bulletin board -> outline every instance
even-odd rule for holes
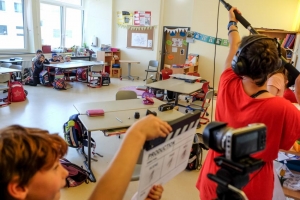
[[[127,48],[135,48],[140,49],[153,50],[154,29],[154,28],[155,27],[151,27],[151,29],[143,28],[138,29],[140,30],[134,29],[133,30],[129,28],[127,31]]]

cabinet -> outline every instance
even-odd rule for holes
[[[104,71],[110,74],[111,78],[112,76],[112,65],[115,64],[120,64],[119,61],[121,59],[121,55],[120,51],[97,51],[97,61],[103,61],[105,64],[105,69]]]
[[[298,58],[298,48],[299,44],[300,36],[299,32],[293,31],[288,31],[276,29],[258,28],[254,28],[258,33],[266,35],[269,37],[273,38],[277,38],[279,41],[283,42],[285,38],[286,38],[288,34],[292,35],[296,35],[295,36],[294,44],[288,48],[284,48],[287,50],[287,54],[290,54],[291,56],[287,58],[287,60],[295,64],[293,65],[296,66]]]
[[[296,200],[300,200],[300,191],[294,191],[287,188],[283,187],[283,191],[286,197],[292,198]],[[279,151],[283,152],[296,155],[299,156],[300,156],[300,153],[293,150],[285,151],[287,150],[281,150]],[[299,172],[292,171],[294,172],[292,173],[298,173],[299,175]]]

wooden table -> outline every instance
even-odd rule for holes
[[[124,100],[101,102],[97,102],[78,104],[74,104],[74,106],[79,113],[83,112],[85,113],[86,109],[93,109],[102,108],[106,110],[104,116],[90,117],[87,115],[79,115],[79,119],[82,123],[87,132],[88,138],[88,153],[87,158],[84,162],[85,165],[90,174],[90,178],[92,182],[97,182],[91,168],[91,131],[104,130],[118,128],[130,127],[133,123],[137,121],[134,117],[134,112],[139,112],[141,118],[145,116],[147,109],[151,110],[156,112],[158,117],[165,121],[171,121],[183,116],[184,114],[175,110],[171,110],[163,112],[158,111],[158,106],[165,103],[155,99],[155,103],[152,105],[146,105],[138,103],[138,101],[142,102],[142,99],[133,99],[129,100]],[[121,123],[118,119],[121,119]],[[128,104],[123,104],[126,102]]]
[[[191,76],[193,75],[178,74],[171,74],[170,77],[184,80],[197,80],[201,79],[201,77]]]
[[[76,61],[74,62],[70,61],[72,62],[56,63],[48,64],[44,64],[44,66],[48,67],[52,67],[64,69],[70,69],[83,67],[97,65],[104,65],[104,62],[100,61]]]
[[[139,64],[140,62],[139,61],[125,60],[119,60],[120,63],[127,63],[128,65],[128,75],[122,78],[128,78],[130,80],[134,80],[134,77],[137,77],[137,81],[139,78],[138,76],[132,76],[131,73],[131,63],[134,63]]]
[[[147,105],[143,104],[143,99],[134,99],[122,100],[114,101],[94,102],[86,103],[74,104],[75,108],[80,115],[86,115],[86,111],[88,110],[95,109],[103,109],[105,113],[110,112],[120,111],[127,110],[138,109],[157,108],[161,105],[165,103],[164,102],[154,98],[153,97],[154,103],[153,105]],[[119,102],[121,101],[122,103]]]
[[[0,67],[0,74],[9,73],[17,72],[21,72],[21,70],[8,68],[2,67]]]
[[[160,89],[172,91],[175,93],[175,105],[179,105],[178,102],[178,98],[179,94],[190,94],[201,89],[203,84],[203,83],[196,82],[194,83],[188,83],[182,80],[178,79],[168,79],[166,80],[158,81],[153,83],[147,84],[146,85],[147,87]]]

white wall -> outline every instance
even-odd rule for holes
[[[140,61],[140,64],[132,64],[131,74],[134,75],[140,76],[141,79],[144,79],[145,75],[145,69],[147,68],[149,60],[156,59],[158,47],[158,27],[159,29],[160,16],[161,0],[113,0],[113,19],[112,23],[113,29],[113,37],[112,44],[113,46],[121,49],[121,59],[128,60],[133,60]],[[153,51],[149,50],[126,48],[127,42],[127,28],[122,28],[117,26],[117,11],[151,11],[151,25],[158,25],[154,30]],[[122,70],[123,76],[127,74],[127,64],[122,64]]]
[[[253,27],[261,27],[268,28],[292,30],[296,15],[298,0],[271,0],[273,1],[265,0],[231,0],[227,2],[236,7],[241,11],[246,20],[250,22]],[[193,19],[192,30],[211,36],[215,36],[217,29],[217,19],[218,1],[216,0],[209,1],[205,0],[195,0],[193,15]],[[196,41],[196,43],[189,45],[190,51],[192,52],[200,54],[199,65],[199,71],[202,77],[212,82],[213,78],[214,56],[214,52],[215,46],[204,42]],[[223,66],[228,52],[228,47],[217,46],[216,61],[216,74],[215,87],[218,88],[219,78],[223,70]],[[224,8],[223,4],[220,5],[219,24],[219,30],[218,37],[225,39],[227,38],[228,11]],[[239,31],[241,36],[249,35],[249,32],[241,25],[239,25]]]
[[[128,60],[137,60],[141,62],[139,65],[134,64],[132,70],[132,74],[137,75],[143,78],[145,75],[144,69],[146,69],[149,60],[156,59],[160,61],[161,42],[163,31],[162,26],[182,26],[191,27],[191,30],[196,31],[209,36],[215,36],[217,29],[217,13],[219,0],[123,0],[86,0],[85,7],[86,11],[85,26],[85,39],[88,45],[93,35],[99,36],[101,43],[107,44],[111,43],[113,46],[121,49],[121,58]],[[295,21],[298,4],[298,0],[231,0],[227,2],[238,8],[246,19],[251,23],[253,27],[260,27],[291,30]],[[126,48],[127,34],[127,30],[117,26],[117,11],[133,11],[138,10],[144,11],[148,10],[152,12],[151,24],[156,26],[153,43],[154,47],[153,51],[146,50],[130,49]],[[189,53],[196,53],[200,55],[199,66],[199,71],[202,77],[212,82],[213,78],[214,57],[215,45],[197,41],[189,46]],[[217,46],[216,61],[216,76],[215,85],[217,88],[220,75],[223,70],[223,65],[228,52],[228,47]],[[228,11],[224,8],[223,4],[220,4],[219,23],[219,30],[218,37],[225,39],[227,38]],[[239,31],[242,36],[250,34],[246,29],[239,25]],[[127,74],[127,66],[123,65],[123,75]]]
[[[84,3],[84,13],[85,17],[84,22],[84,37],[83,41],[87,44],[87,46],[95,51],[98,50],[101,44],[111,44],[112,42],[112,25],[113,27],[112,18],[113,15],[112,10],[112,0],[85,0]],[[92,42],[94,36],[99,38],[98,39],[98,47],[93,47],[91,46]]]

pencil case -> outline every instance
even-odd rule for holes
[[[96,116],[104,116],[104,110],[102,109],[91,109],[93,110],[88,110],[87,109],[86,114],[91,117]]]

